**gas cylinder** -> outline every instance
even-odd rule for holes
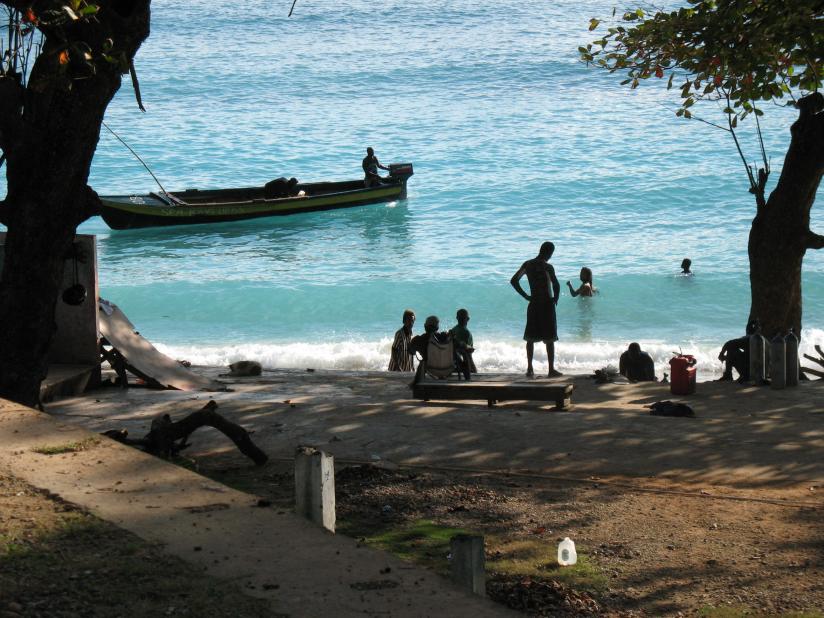
[[[754,330],[749,339],[749,383],[756,385],[760,385],[764,384],[766,376],[766,340],[761,333],[760,323],[756,320],[754,326]]]
[[[786,352],[786,386],[797,386],[799,382],[799,361],[798,354],[799,340],[791,327],[784,339]]]
[[[778,334],[770,341],[769,361],[771,382],[770,383],[772,389],[783,389],[786,385],[786,349],[784,337]]]
[[[696,383],[696,360],[693,355],[680,354],[670,359],[671,373],[671,378],[670,389],[673,394],[680,395],[687,395],[695,393]]]

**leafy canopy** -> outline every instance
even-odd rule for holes
[[[732,128],[750,113],[764,114],[758,104],[768,101],[785,104],[822,88],[824,80],[824,0],[689,0],[689,5],[670,12],[657,12],[648,16],[642,9],[615,16],[600,39],[579,49],[582,60],[612,72],[626,73],[626,79],[621,83],[636,88],[640,81],[653,77],[661,79],[668,75],[667,88],[680,88],[681,107],[676,114],[691,118],[690,107],[700,100],[723,101]],[[602,22],[594,17],[590,22],[590,31],[598,29]]]

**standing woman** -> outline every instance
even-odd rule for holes
[[[569,289],[570,293],[573,297],[581,296],[588,297],[592,297],[597,291],[593,283],[593,275],[591,269],[587,267],[583,267],[580,272],[580,279],[582,283],[577,290],[573,288],[570,281],[567,281],[567,285]]]
[[[403,312],[403,326],[395,333],[395,337],[391,349],[391,356],[388,369],[389,371],[410,372],[414,370],[411,346],[412,330],[415,320],[415,315],[412,310],[408,309]]]

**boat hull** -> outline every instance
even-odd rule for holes
[[[211,192],[187,191],[173,194],[183,199],[183,203],[175,204],[156,194],[124,196],[103,196],[100,215],[112,229],[120,230],[151,227],[215,223],[337,209],[397,200],[405,198],[405,181],[364,188],[362,181],[351,181],[344,183],[319,183],[315,185],[300,185],[307,188],[306,196],[268,199],[256,196],[263,191],[259,188],[218,190]],[[238,195],[246,199],[231,199],[232,195]]]

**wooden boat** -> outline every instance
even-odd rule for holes
[[[207,190],[189,189],[181,192],[165,193],[161,192],[142,195],[101,196],[102,207],[100,214],[111,229],[123,229],[222,222],[350,207],[406,198],[406,182],[413,173],[412,163],[390,164],[390,174],[378,185],[365,188],[363,180],[311,183],[300,183],[289,188],[289,196],[284,196],[284,182],[273,181],[261,187]]]

